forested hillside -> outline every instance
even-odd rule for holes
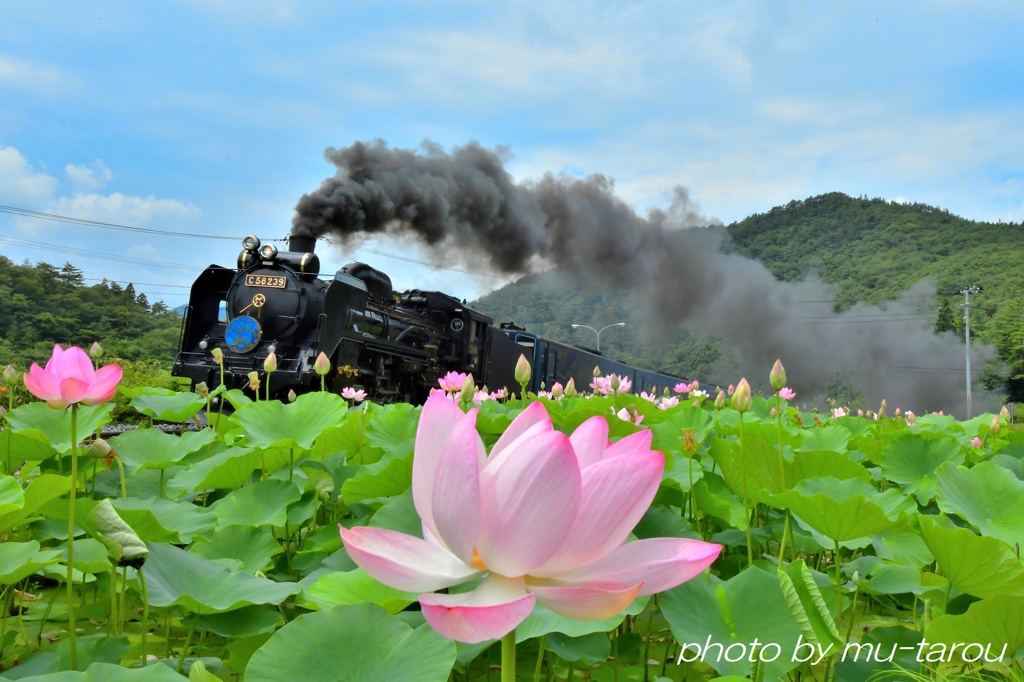
[[[971,285],[984,289],[971,297],[971,337],[995,345],[1002,363],[987,369],[988,382],[1024,375],[1024,229],[1020,224],[984,223],[964,219],[941,209],[920,204],[895,203],[879,199],[857,199],[835,192],[780,206],[728,226],[722,249],[760,260],[779,280],[797,281],[814,274],[837,289],[834,307],[838,313],[861,301],[884,305],[923,280],[933,281],[938,297],[925,303],[920,314],[930,316],[937,331],[952,330],[963,335],[962,295],[957,292]],[[482,298],[474,304],[500,321],[509,319],[547,336],[593,347],[595,333],[570,327],[574,323],[600,327],[623,320],[628,329],[608,329],[601,336],[601,347],[608,355],[682,376],[697,376],[717,380],[715,373],[728,374],[729,347],[717,339],[695,339],[682,330],[672,342],[658,345],[645,344],[641,320],[634,320],[632,297],[643,292],[599,291],[569,291],[556,271],[526,278]]]
[[[176,351],[181,318],[162,303],[149,304],[144,294],[136,294],[131,283],[124,287],[109,280],[87,287],[80,271],[69,263],[59,268],[44,262],[18,265],[0,255],[0,366],[11,364],[24,368],[33,362],[43,362],[49,358],[55,343],[89,348],[93,342],[100,341],[107,356],[132,361],[153,360],[163,362],[167,368]]]

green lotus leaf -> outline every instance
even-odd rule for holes
[[[959,615],[942,615],[932,620],[925,631],[925,640],[934,644],[945,644],[951,648],[947,653],[955,663],[963,662],[962,654],[967,653],[969,657],[982,656],[990,660],[999,658],[1002,653],[1008,662],[1024,643],[1024,596],[1009,596],[1001,595],[986,598],[970,605],[966,613]],[[954,644],[962,645],[958,650],[951,649]],[[969,650],[963,645],[978,645]],[[930,646],[922,652],[927,655]]]
[[[375,512],[368,525],[376,527],[394,530],[418,537],[422,537],[422,522],[415,508],[410,489],[401,494],[390,498]]]
[[[261,451],[243,447],[231,447],[216,452],[208,458],[194,464],[176,474],[166,485],[167,491],[176,495],[202,490],[239,488],[249,481],[251,475],[260,462]]]
[[[335,453],[343,453],[347,461],[354,464],[371,464],[379,461],[386,452],[373,445],[367,436],[371,413],[360,410],[347,412],[340,425],[327,428],[316,441],[310,452],[317,460]]]
[[[904,435],[895,439],[886,446],[882,452],[881,469],[885,477],[899,484],[905,493],[915,495],[922,506],[928,504],[934,498],[937,479],[936,471],[945,461],[961,465],[964,460],[964,450],[956,439],[939,434],[929,434],[921,433]]]
[[[401,591],[382,584],[360,568],[345,572],[333,572],[322,576],[305,590],[303,603],[324,610],[341,605],[350,605],[371,603],[382,607],[391,614],[396,614],[417,600],[419,594]]]
[[[844,541],[871,535],[895,527],[906,515],[915,512],[916,506],[912,500],[891,489],[879,494],[870,484],[858,479],[841,480],[829,477],[802,480],[793,490],[769,497],[770,504],[788,509],[808,525],[834,541]]]
[[[920,569],[934,561],[934,557],[920,534],[908,532],[889,532],[876,535],[871,539],[876,555],[883,559]]]
[[[653,438],[653,448],[658,450],[671,452],[678,458],[685,455],[683,450],[684,434],[687,429],[691,430],[694,445],[698,450],[710,433],[713,425],[713,419],[709,413],[702,409],[686,405],[671,411],[665,420],[651,427]]]
[[[247,682],[387,682],[414,680],[418,682],[446,682],[456,659],[455,643],[440,636],[426,624],[414,629],[372,604],[352,606],[341,606],[325,611],[301,615],[276,632],[250,659],[245,676]]]
[[[1012,546],[1024,539],[1024,482],[1017,480],[1013,473],[991,462],[983,461],[969,469],[951,462],[942,465],[937,471],[936,502],[942,511],[959,515],[979,529],[983,535],[997,538]]]
[[[34,515],[45,505],[53,500],[70,491],[71,481],[69,477],[47,474],[43,474],[31,481],[24,491],[24,503],[21,508],[4,513],[0,513],[0,533],[4,533],[20,525]]]
[[[773,643],[782,651],[775,661],[763,663],[764,680],[778,680],[801,663],[792,656],[802,632],[800,625],[790,612],[778,576],[755,567],[747,569],[725,582],[713,576],[701,575],[663,594],[660,603],[663,614],[668,621],[674,637],[680,645],[689,645],[685,658],[692,659],[697,653],[695,646],[705,647],[709,640],[713,644],[704,652],[704,660],[722,675],[750,675],[752,665],[749,661],[750,646],[756,639],[763,648]],[[727,661],[715,644],[725,647],[739,643],[747,647],[747,656],[735,662]],[[738,658],[738,646],[728,658]],[[765,649],[764,658],[770,658],[774,652]]]
[[[348,409],[346,401],[337,395],[325,392],[314,392],[301,395],[292,403],[284,403],[275,400],[254,402],[239,408],[231,419],[245,430],[247,444],[254,447],[263,448],[279,447],[309,450],[317,438],[327,429],[340,423]]]
[[[600,662],[605,662],[611,654],[611,641],[605,633],[594,633],[577,637],[572,637],[559,633],[551,633],[546,636],[546,648],[553,652],[565,661],[574,662],[580,661],[585,665],[592,666]]]
[[[159,394],[151,393],[135,396],[130,403],[135,410],[156,420],[177,423],[183,423],[194,417],[206,404],[206,400],[197,394],[190,392],[163,392]]]
[[[266,526],[283,527],[287,520],[288,506],[300,500],[302,493],[294,483],[282,480],[266,480],[235,490],[217,502],[212,508],[216,515],[218,528],[222,528],[233,525],[252,526]]]
[[[0,516],[18,511],[24,507],[25,501],[25,497],[24,492],[19,481],[16,477],[8,475],[0,475]]]
[[[36,462],[46,460],[54,455],[55,451],[46,435],[37,429],[27,429],[16,432],[12,429],[8,429],[0,433],[0,456],[5,456],[9,451],[11,460],[4,463],[6,470],[11,471],[22,461]]]
[[[42,433],[56,451],[62,453],[71,450],[71,409],[53,409],[41,401],[20,406],[6,416],[9,427],[15,432],[34,429]],[[77,409],[76,437],[80,440],[92,433],[103,424],[109,422],[110,403],[93,406],[80,405]]]
[[[710,453],[721,469],[723,478],[731,490],[737,495],[743,496],[744,491],[743,473],[746,473],[746,491],[752,500],[763,497],[767,493],[777,493],[788,489],[790,467],[788,462],[780,458],[777,444],[756,436],[745,435],[743,442],[742,455],[739,441],[719,437],[710,439]],[[783,475],[786,480],[784,486]]]
[[[236,525],[216,529],[211,537],[200,537],[196,539],[189,551],[213,561],[224,559],[232,559],[241,563],[243,572],[254,574],[262,570],[270,564],[273,557],[282,552],[281,544],[274,539],[271,528]]]
[[[212,429],[204,429],[200,431],[186,432],[180,436],[172,435],[157,429],[136,429],[110,439],[109,443],[124,463],[135,469],[145,469],[150,468],[163,469],[178,463],[190,454],[199,450],[210,443],[216,438]]]
[[[59,562],[61,555],[59,550],[40,550],[40,544],[34,540],[26,542],[13,542],[9,541],[0,543],[0,584],[7,585],[13,585],[44,567]]]
[[[795,486],[800,480],[824,477],[830,477],[842,480],[851,479],[858,479],[869,483],[872,479],[870,472],[861,465],[854,461],[846,454],[830,450],[797,451],[794,455],[790,474],[787,480],[790,487]]]
[[[109,499],[103,499],[88,514],[87,518],[92,532],[106,548],[109,555],[119,566],[127,566],[140,567],[148,556],[148,550],[143,542],[135,532],[119,515]]]
[[[170,545],[159,543],[146,543],[151,555],[142,570],[145,577],[151,606],[162,607],[179,605],[195,613],[204,614],[229,611],[256,604],[279,604],[290,596],[299,592],[301,588],[297,583],[277,582],[252,576]]]
[[[400,458],[412,454],[418,423],[418,408],[411,405],[398,403],[380,407],[375,407],[366,430],[366,437],[373,446],[380,449],[391,458]]]
[[[649,601],[650,597],[642,597],[635,600],[622,612],[605,620],[583,621],[571,619],[552,612],[541,604],[536,604],[532,612],[516,629],[516,641],[519,643],[551,633],[559,633],[572,637],[579,637],[590,634],[608,632],[615,629],[625,620],[626,616],[635,616],[643,612]]]
[[[718,474],[709,474],[694,484],[694,495],[698,508],[707,514],[724,521],[732,527],[744,530],[749,523],[749,516],[743,505],[742,500],[733,493]]]
[[[189,503],[177,503],[170,500],[159,498],[140,499],[128,497],[112,500],[112,504],[122,519],[146,542],[167,542],[175,544],[189,544],[195,537],[204,535],[212,531],[217,519],[211,509],[204,509]]]
[[[73,568],[84,574],[96,574],[108,571],[112,565],[105,546],[97,540],[92,538],[77,539],[74,545],[74,559]],[[65,545],[62,556],[63,562],[67,564],[67,546]]]
[[[917,659],[918,645],[924,636],[921,632],[904,627],[875,627],[861,637],[860,642],[850,641],[843,649],[843,654],[835,664],[835,682],[880,682],[884,680],[915,680],[919,679],[915,674],[921,669],[921,662]]]
[[[829,425],[804,430],[805,437],[800,447],[802,451],[813,451],[817,450],[834,451],[841,453],[846,452],[851,435],[851,430],[844,425]]]
[[[404,458],[378,462],[364,467],[354,476],[343,483],[341,490],[341,496],[345,503],[350,505],[368,500],[391,497],[402,494],[411,487],[412,459],[411,455]]]
[[[921,516],[920,520],[921,534],[942,572],[952,586],[961,591],[982,598],[998,595],[1024,596],[1024,569],[1013,548],[998,538],[979,536],[965,528],[948,527],[948,522],[940,517]]]
[[[280,611],[272,606],[264,605],[255,605],[221,613],[203,614],[192,614],[186,620],[190,625],[194,623],[198,629],[216,634],[223,637],[230,638],[249,637],[274,632],[282,618]]]

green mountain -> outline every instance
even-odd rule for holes
[[[1005,386],[1007,380],[1024,375],[1024,225],[972,221],[928,205],[852,198],[839,192],[798,200],[724,227],[722,252],[757,260],[781,282],[799,282],[818,277],[832,293],[825,303],[831,305],[821,324],[838,322],[851,332],[872,318],[919,319],[939,332],[949,330],[963,337],[962,289],[976,285],[983,290],[971,296],[970,326],[972,342],[988,342],[996,348],[997,358],[986,366],[981,383],[989,387]],[[736,366],[731,343],[718,338],[697,337],[681,328],[673,339],[658,342],[646,339],[636,303],[639,293],[575,285],[565,273],[553,271],[529,276],[479,299],[473,304],[497,320],[510,320],[551,338],[593,347],[596,340],[593,331],[572,328],[572,323],[597,327],[627,321],[627,329],[610,328],[599,338],[604,354],[643,366],[724,385]],[[841,378],[827,392],[844,400],[854,394],[849,377]],[[930,298],[911,288],[923,281],[932,282],[937,295]],[[908,370],[939,370],[923,358]],[[813,329],[807,324],[800,333]]]

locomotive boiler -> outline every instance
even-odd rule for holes
[[[413,290],[395,293],[388,275],[363,263],[348,263],[329,278],[321,277],[314,237],[291,236],[287,252],[252,235],[245,238],[234,269],[211,264],[194,282],[183,322],[180,347],[171,374],[216,387],[222,378],[228,388],[248,389],[250,371],[264,376],[264,361],[273,352],[278,362],[270,383],[272,396],[283,398],[291,389],[299,393],[320,388],[321,380],[313,366],[321,351],[330,359],[331,371],[325,378],[325,388],[337,393],[347,386],[364,390],[376,402],[423,402],[440,377],[450,371],[472,373],[478,385],[518,392],[513,370],[520,355],[526,355],[533,368],[529,391],[573,378],[581,389],[589,383],[595,368],[632,379],[635,391],[669,388],[678,378],[635,368],[606,359],[595,352],[544,339],[512,324],[494,326],[492,319],[444,292]],[[213,350],[220,349],[222,367],[215,360]]]

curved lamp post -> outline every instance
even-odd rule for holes
[[[600,353],[600,337],[602,332],[612,327],[624,327],[626,323],[624,322],[618,322],[606,326],[598,330],[586,325],[573,324],[571,325],[573,329],[584,328],[591,330],[597,335],[597,341],[596,350]]]

